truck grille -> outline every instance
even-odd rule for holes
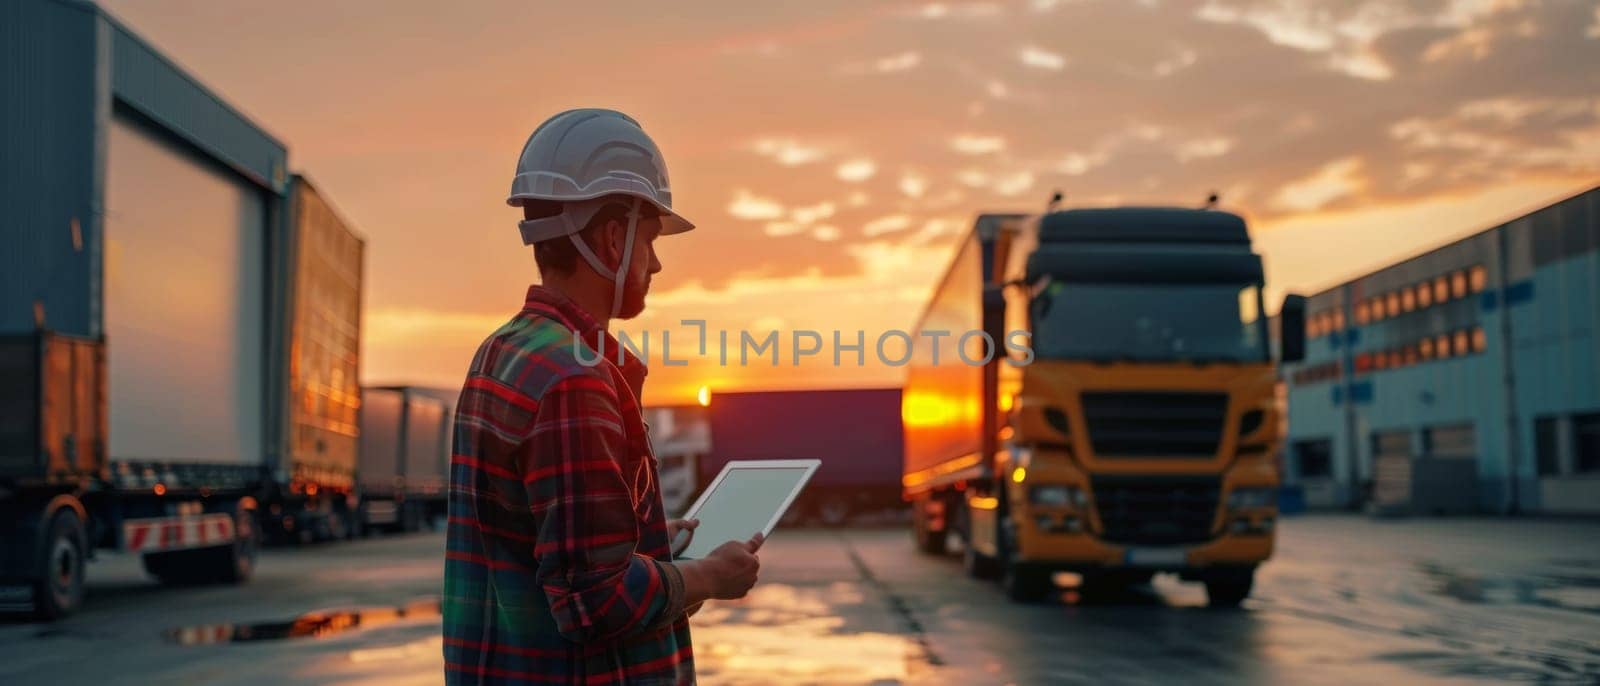
[[[1133,544],[1178,544],[1202,542],[1213,538],[1213,526],[1220,499],[1220,480],[1215,477],[1189,478],[1093,477],[1092,490],[1102,527],[1102,538],[1110,542]]]
[[[1096,456],[1111,457],[1148,456],[1155,457],[1211,457],[1216,454],[1226,420],[1227,394],[1217,393],[1156,392],[1084,392],[1082,402],[1091,445]]]

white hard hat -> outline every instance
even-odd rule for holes
[[[545,121],[531,134],[523,148],[507,202],[513,206],[522,206],[526,200],[562,202],[563,211],[555,216],[525,220],[519,224],[525,245],[578,233],[605,204],[604,196],[627,195],[653,204],[661,214],[662,236],[691,230],[695,226],[672,210],[670,186],[665,162],[656,144],[633,118],[614,110],[589,108],[564,111]]]

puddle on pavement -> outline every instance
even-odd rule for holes
[[[425,598],[399,606],[365,607],[312,611],[286,621],[239,624],[219,624],[191,626],[165,630],[162,635],[169,642],[187,646],[266,641],[300,638],[318,638],[346,631],[369,628],[406,620],[439,616],[441,611],[439,598]]]
[[[924,675],[932,668],[923,657],[923,650],[910,635],[852,629],[853,609],[868,600],[859,585],[842,583],[820,586],[797,586],[773,583],[757,586],[744,601],[709,606],[692,619],[698,671],[703,679],[727,684],[814,683],[892,683]]]
[[[1566,573],[1534,573],[1523,576],[1482,576],[1470,574],[1433,562],[1422,562],[1417,565],[1418,570],[1429,580],[1431,592],[1466,603],[1481,604],[1518,604],[1600,614],[1600,576]]]

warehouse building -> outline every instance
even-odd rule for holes
[[[1285,370],[1290,418],[1286,456],[1287,482],[1300,486],[1311,507],[1363,507],[1380,512],[1413,513],[1497,512],[1600,513],[1600,236],[1600,188],[1596,188],[1311,296],[1307,308],[1307,358]]]

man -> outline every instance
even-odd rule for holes
[[[530,287],[522,311],[483,342],[469,367],[455,422],[443,608],[446,681],[452,684],[550,683],[663,684],[694,682],[688,615],[705,600],[742,598],[757,580],[759,538],[725,543],[701,561],[671,561],[670,542],[678,529],[692,530],[694,522],[667,521],[639,402],[645,367],[606,332],[610,321],[640,314],[652,275],[662,269],[653,247],[657,236],[685,232],[694,226],[672,211],[666,168],[655,144],[632,118],[610,110],[586,109],[559,113],[535,130],[524,147],[508,203],[523,208],[522,239],[532,245],[542,284]]]

